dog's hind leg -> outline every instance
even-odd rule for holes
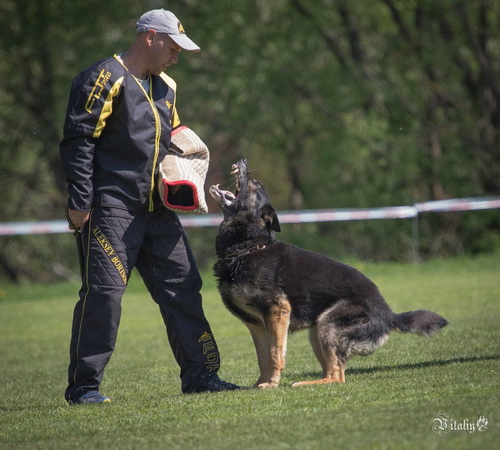
[[[317,359],[320,363],[323,371],[323,376],[325,376],[327,371],[327,363],[320,345],[318,338],[318,334],[317,325],[314,325],[309,328],[309,338],[311,346],[315,355]]]
[[[317,333],[316,326],[314,329],[310,329],[310,339],[315,355],[322,365],[323,373],[323,377],[318,380],[312,380],[297,382],[292,385],[293,387],[307,385],[333,383],[341,383],[345,382],[345,362],[346,358],[339,351],[337,347],[329,344],[321,344]],[[315,336],[312,335],[315,330],[316,332]]]
[[[310,328],[310,340],[313,350],[323,369],[323,374],[321,379],[317,380],[303,381],[294,383],[293,386],[300,386],[314,384],[337,383],[341,383],[345,382],[345,364],[348,358],[349,352],[349,343],[345,336],[345,324],[334,319],[338,316],[339,311],[342,307],[342,302],[332,307],[319,316],[316,324]]]

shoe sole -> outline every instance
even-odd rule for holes
[[[112,400],[108,398],[100,402],[69,402],[70,407],[71,406],[84,405],[97,404],[101,404],[105,403],[107,404],[112,403]]]

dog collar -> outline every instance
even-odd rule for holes
[[[239,252],[234,252],[222,257],[219,258],[223,260],[232,259],[252,253],[258,250],[262,250],[266,248],[268,246],[265,244],[256,244],[258,245],[243,250]]]

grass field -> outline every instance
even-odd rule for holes
[[[102,392],[113,398],[113,404],[69,407],[63,398],[68,357],[69,330],[77,286],[73,284],[0,286],[0,448],[51,449],[151,449],[279,449],[408,448],[491,449],[500,447],[500,255],[434,261],[419,265],[376,264],[358,263],[354,265],[373,279],[396,312],[424,308],[434,310],[448,319],[451,324],[430,340],[410,335],[392,334],[387,344],[372,356],[353,358],[348,365],[345,384],[290,388],[294,381],[319,377],[319,366],[310,350],[306,331],[290,337],[287,364],[281,386],[277,390],[261,391],[254,390],[185,396],[181,394],[177,367],[167,343],[165,330],[156,306],[149,298],[136,275],[123,300],[123,312],[117,347],[105,375]],[[244,385],[252,385],[258,374],[253,344],[246,328],[225,310],[219,299],[212,274],[204,275],[204,305],[222,354],[221,378]],[[441,436],[432,428],[440,412],[446,414],[454,428]],[[486,431],[470,430],[481,416],[488,421]]]

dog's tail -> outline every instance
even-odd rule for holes
[[[432,337],[435,333],[448,324],[447,320],[437,314],[427,310],[419,310],[417,311],[412,311],[399,314],[394,314],[391,328],[406,333],[414,333],[426,337]]]

